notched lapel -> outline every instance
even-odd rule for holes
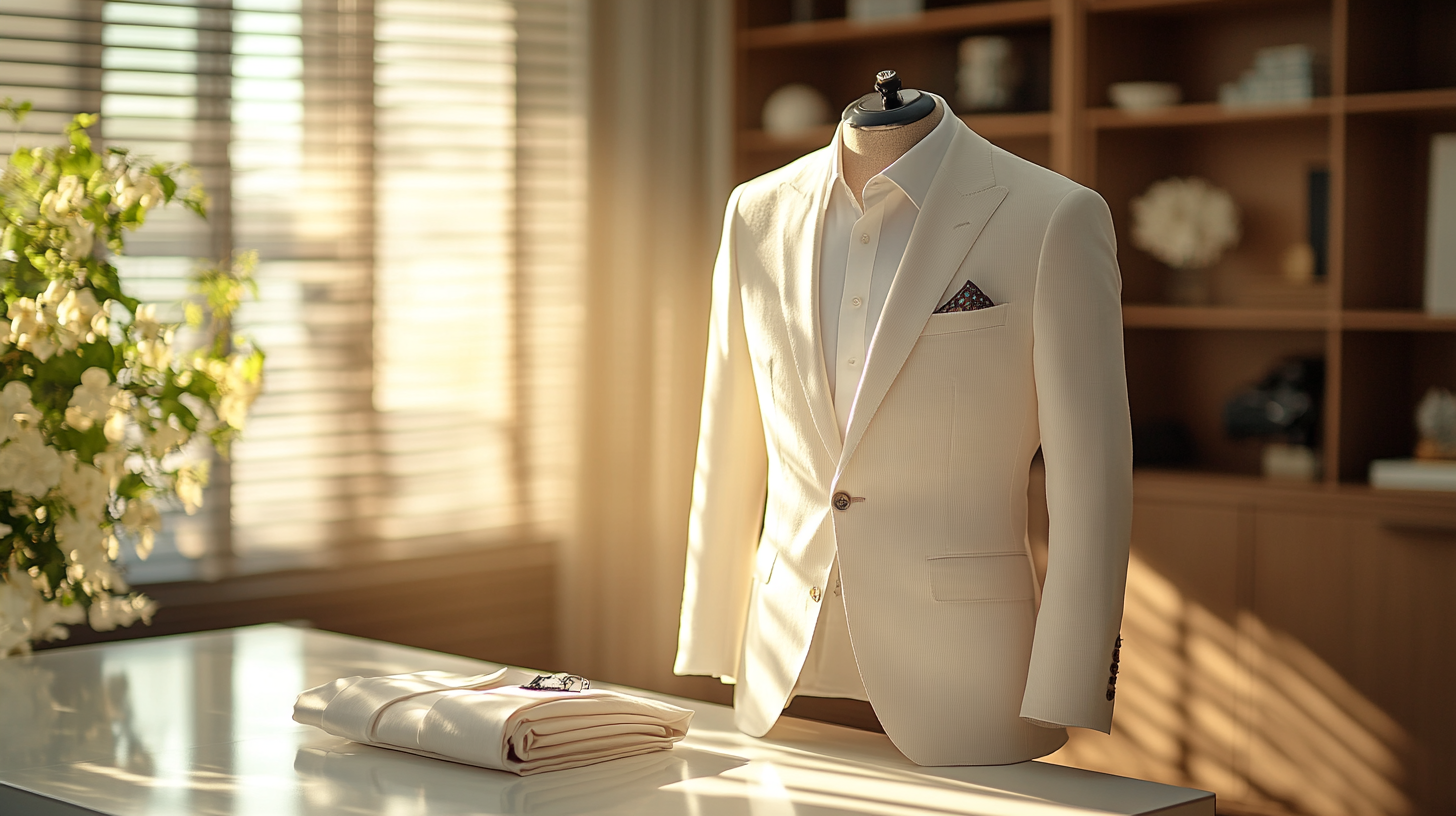
[[[823,220],[820,216],[830,160],[827,148],[806,162],[806,168],[792,180],[783,184],[780,193],[780,220],[783,228],[777,239],[782,242],[780,281],[783,314],[794,362],[815,426],[832,461],[839,460],[842,445],[829,388],[819,327],[817,279]]]
[[[965,128],[949,148],[913,230],[901,264],[893,282],[870,347],[839,460],[838,473],[842,473],[869,424],[943,294],[974,243],[1009,191],[1005,187],[995,186],[991,166],[991,147],[985,140]]]

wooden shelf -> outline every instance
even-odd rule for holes
[[[1448,316],[1437,316],[1414,310],[1346,310],[1341,315],[1341,324],[1344,329],[1366,331],[1456,332],[1456,315]]]
[[[826,45],[987,28],[1050,22],[1052,12],[1051,0],[1004,0],[1004,1],[930,10],[914,16],[869,22],[859,22],[841,18],[744,29],[738,35],[738,46],[744,50],[800,47],[810,45]]]
[[[1437,316],[1414,310],[1346,310],[1335,314],[1319,309],[1272,309],[1229,307],[1197,307],[1151,304],[1128,304],[1123,306],[1123,320],[1125,328],[1180,329],[1270,330],[1319,330],[1337,327],[1355,331],[1456,332],[1456,316]]]
[[[1052,124],[1050,112],[1032,112],[1025,113],[979,114],[960,117],[973,131],[989,139],[1037,137],[1049,137]],[[761,130],[747,130],[740,132],[738,142],[740,150],[752,152],[789,151],[808,151],[823,147],[831,141],[835,130],[834,125],[825,125],[788,137],[776,136]]]
[[[1310,309],[1266,309],[1231,307],[1199,307],[1145,304],[1128,304],[1123,306],[1123,320],[1125,328],[1260,330],[1320,330],[1328,328],[1332,322],[1327,311]]]
[[[1434,111],[1456,112],[1456,88],[1434,89],[1350,95],[1343,98],[1344,109],[1351,114],[1373,113],[1412,113]]]
[[[1442,517],[1449,519],[1449,512],[1456,507],[1456,492],[1372,488],[1367,482],[1325,481],[1308,483],[1266,478],[1261,475],[1228,473],[1187,469],[1140,468],[1134,470],[1134,498],[1181,502],[1198,502],[1214,500],[1231,500],[1282,509],[1302,505],[1300,509],[1333,511],[1355,509],[1400,517],[1400,511],[1442,511]]]
[[[1089,109],[1089,121],[1095,129],[1118,129],[1180,127],[1328,117],[1332,109],[1330,97],[1316,97],[1307,103],[1286,105],[1229,108],[1217,103],[1197,103],[1174,106],[1158,110],[1134,113],[1111,107]]]
[[[1230,8],[1259,6],[1264,7],[1281,4],[1290,5],[1308,0],[1087,0],[1087,11],[1094,13],[1123,12],[1163,12],[1188,11],[1219,11]]]

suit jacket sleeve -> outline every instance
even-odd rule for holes
[[[1132,496],[1132,449],[1121,326],[1120,282],[1112,220],[1105,202],[1093,191],[1079,187],[1064,197],[1050,220],[1041,253],[1033,310],[1033,358],[1050,524],[1048,566],[1020,716],[1043,723],[1111,731],[1113,652],[1121,621],[1129,550]]]
[[[688,533],[688,546],[675,673],[681,675],[714,675],[730,681],[737,675],[765,497],[767,470],[766,446],[747,343],[735,245],[741,187],[729,200],[721,245],[714,270],[708,348],[695,473]]]

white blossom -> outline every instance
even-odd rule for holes
[[[65,175],[59,179],[57,189],[46,193],[41,202],[41,212],[47,221],[55,225],[69,226],[72,222],[84,219],[81,213],[86,204],[85,180],[75,175]]]
[[[37,498],[43,497],[59,483],[62,469],[62,457],[56,449],[47,445],[38,429],[24,428],[0,450],[0,491],[9,490],[22,495]]]
[[[31,401],[32,395],[29,387],[24,382],[12,381],[0,390],[0,443],[4,443],[18,435],[23,428],[34,426],[41,418],[40,412],[34,408]]]
[[[1140,197],[1131,202],[1133,221],[1132,239],[1135,246],[1148,252],[1167,265],[1180,269],[1199,269],[1211,266],[1240,240],[1239,216],[1237,207],[1229,194],[1200,178],[1169,178],[1154,184]]]
[[[106,479],[109,490],[115,490],[126,472],[125,463],[128,453],[125,449],[118,447],[96,454],[93,458],[93,463]],[[111,425],[108,421],[108,430]]]
[[[93,319],[103,311],[89,287],[70,291],[58,307],[56,312],[58,324],[71,333],[80,336],[93,332]]]
[[[120,209],[125,210],[139,203],[143,209],[150,209],[163,201],[163,189],[158,179],[149,173],[133,170],[119,176],[114,184],[115,196],[113,200]]]
[[[76,220],[66,225],[67,239],[62,243],[61,252],[64,257],[71,260],[82,260],[90,256],[94,245],[95,227],[90,221]]]
[[[155,603],[149,599],[139,595],[120,597],[102,593],[95,596],[87,612],[87,619],[91,628],[97,631],[109,631],[115,628],[129,626],[139,620],[149,623],[156,609]]]
[[[240,429],[244,427],[248,410],[261,390],[262,384],[260,380],[248,380],[247,371],[248,359],[241,355],[236,355],[230,361],[213,359],[205,364],[204,371],[217,383],[220,397],[217,407],[218,418],[233,428]]]
[[[142,499],[129,499],[121,520],[122,525],[137,534],[138,540],[135,546],[138,557],[144,560],[150,555],[154,544],[156,533],[160,530],[161,524],[160,514],[154,506]]]
[[[66,423],[81,431],[89,430],[95,422],[107,419],[113,401],[120,389],[111,384],[109,372],[97,367],[91,367],[81,373],[81,384],[74,389],[65,414]]]
[[[184,511],[189,515],[193,515],[203,505],[204,490],[208,477],[209,464],[205,460],[177,470],[174,485],[174,491],[183,504]]]
[[[188,441],[190,435],[185,429],[177,427],[169,422],[163,422],[158,424],[155,430],[148,438],[146,444],[148,451],[155,457],[159,459],[170,451],[180,447]]]
[[[143,365],[163,370],[171,365],[173,330],[156,320],[156,304],[143,304],[138,307],[132,325],[133,331],[137,338],[137,348],[139,359]]]
[[[68,452],[66,465],[62,471],[58,488],[61,498],[71,505],[77,518],[90,522],[93,528],[99,528],[104,519],[110,488],[108,477],[97,467],[80,461],[74,453]]]

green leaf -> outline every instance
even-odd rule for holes
[[[143,498],[150,493],[150,488],[141,475],[134,473],[127,473],[120,481],[116,490],[117,495],[129,499]]]

